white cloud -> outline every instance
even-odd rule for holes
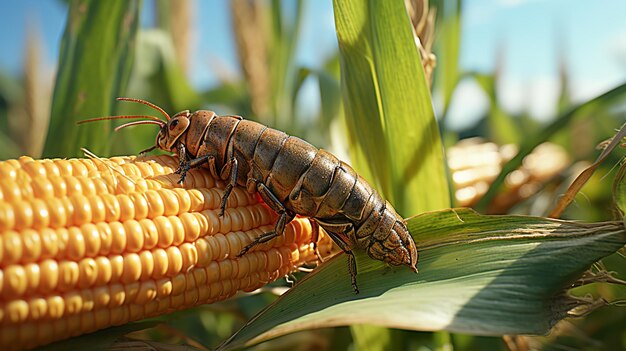
[[[503,76],[497,86],[499,103],[504,110],[512,114],[527,112],[533,117],[543,121],[549,120],[555,116],[560,90],[560,84],[558,76],[544,75],[538,75],[527,77]],[[447,127],[456,130],[462,130],[471,127],[489,111],[489,100],[481,88],[473,80],[467,80],[460,83],[455,92],[450,107],[447,123]]]
[[[516,114],[521,113],[527,108],[528,100],[528,94],[524,93],[526,90],[524,80],[518,79],[511,77],[505,76],[500,79],[497,89],[500,105],[508,112]]]
[[[532,3],[544,1],[545,0],[493,0],[491,1],[486,1],[478,3],[471,3],[471,5],[463,7],[463,15],[464,21],[466,21],[468,25],[478,25],[492,21],[498,14],[504,11]]]
[[[581,103],[597,96],[611,89],[624,82],[624,75],[617,77],[592,77],[588,75],[586,77],[576,78],[572,79],[571,90],[571,98],[576,103]]]
[[[498,88],[500,103],[505,110],[515,114],[527,112],[532,116],[540,120],[547,120],[551,118],[555,115],[560,89],[560,84],[558,76],[554,75],[537,75],[522,78],[513,76],[506,76],[502,78]]]
[[[615,61],[623,67],[626,73],[626,30],[615,34],[608,39],[605,45],[608,53]]]
[[[543,76],[536,76],[531,78],[526,88],[528,90],[529,98],[529,102],[528,106],[529,112],[532,116],[540,120],[549,120],[553,118],[557,112],[557,108],[560,91],[560,82],[558,76],[551,76],[545,75]]]
[[[453,95],[446,122],[447,127],[453,130],[461,130],[469,128],[477,122],[481,117],[485,115],[489,107],[489,100],[481,88],[472,80],[464,80],[457,86]]]

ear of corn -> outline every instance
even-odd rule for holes
[[[3,348],[16,349],[29,348],[88,332],[231,297],[238,291],[252,291],[296,269],[298,265],[316,260],[309,221],[300,217],[288,225],[283,236],[256,246],[242,257],[236,257],[242,248],[263,233],[273,229],[276,215],[254,195],[239,188],[233,190],[223,217],[217,216],[224,185],[223,181],[213,179],[207,170],[192,170],[183,186],[176,184],[179,176],[173,173],[178,161],[170,155],[144,158],[118,157],[107,159],[36,160],[27,157],[0,162],[0,344]],[[318,243],[319,252],[327,252],[331,246],[331,240],[321,233]]]
[[[448,149],[447,155],[449,168],[451,172],[457,206],[466,207],[473,206],[487,191],[500,172],[504,164],[514,157],[518,149],[513,145],[499,146],[491,142],[486,142],[479,138],[469,138],[461,141],[456,145]],[[525,158],[521,167],[508,175],[502,192],[495,197],[488,210],[489,213],[504,214],[513,206],[537,193],[544,184],[564,171],[569,163],[567,153],[556,144],[544,143],[539,146]]]

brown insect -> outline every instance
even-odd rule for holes
[[[212,175],[228,181],[221,202],[221,216],[234,185],[245,186],[250,193],[258,192],[265,203],[280,215],[273,231],[265,233],[243,248],[240,256],[256,245],[282,235],[285,227],[297,214],[310,217],[316,231],[318,223],[327,232],[338,246],[348,255],[352,286],[357,294],[356,269],[353,248],[364,249],[371,258],[393,265],[406,265],[417,273],[418,251],[402,217],[350,166],[323,149],[319,149],[300,139],[238,116],[219,116],[211,111],[201,110],[193,113],[182,111],[171,117],[160,107],[143,100],[120,97],[118,100],[137,102],[150,106],[166,116],[167,122],[152,116],[115,116],[85,120],[78,123],[102,120],[129,118],[145,118],[141,120],[120,125],[116,130],[135,125],[146,124],[157,124],[160,128],[155,145],[141,153],[157,149],[177,153],[181,164],[176,173],[180,174],[180,183],[184,182],[186,174],[192,168],[203,166],[208,168]]]

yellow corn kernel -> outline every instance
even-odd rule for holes
[[[0,230],[18,230],[28,228],[40,229],[48,227],[57,228],[69,226],[79,226],[86,223],[121,221],[132,219],[139,220],[146,218],[153,219],[159,216],[177,216],[187,213],[218,209],[223,191],[214,189],[194,189],[173,191],[169,189],[159,189],[127,194],[123,193],[116,194],[106,193],[84,195],[77,192],[67,196],[48,197],[43,199],[31,198],[26,199],[21,197],[11,202],[1,201]],[[240,207],[255,203],[251,196],[242,194],[243,190],[237,188],[232,192],[233,196],[228,200],[228,206]],[[244,213],[237,217],[238,223],[242,221],[241,217],[251,215]],[[181,199],[182,207],[176,202]],[[233,215],[237,216],[238,211],[233,211]],[[225,220],[230,221],[230,217]]]
[[[256,289],[264,284],[259,284],[259,276],[255,275],[252,281],[245,277],[253,277],[252,273],[267,272],[274,275],[284,275],[284,271],[292,270],[298,262],[299,252],[291,250],[285,247],[271,249],[262,255],[258,252],[244,256],[249,258],[256,256],[256,260],[244,259],[225,260],[220,262],[213,262],[206,268],[196,267],[184,272],[180,272],[166,279],[139,279],[139,281],[124,282],[91,288],[84,288],[66,292],[50,294],[46,299],[36,298],[15,299],[6,304],[0,304],[0,315],[5,316],[0,322],[2,324],[40,320],[53,320],[66,316],[102,308],[110,308],[127,304],[143,304],[148,301],[180,295],[191,289],[195,289],[203,285],[224,282],[237,282],[246,281],[245,287]],[[24,303],[13,303],[13,301],[23,301]],[[257,262],[256,266],[249,263]],[[288,264],[278,266],[283,262]],[[221,291],[219,296],[225,292]]]
[[[227,298],[239,291],[252,291],[294,270],[300,265],[317,259],[311,240],[311,227],[308,219],[298,218],[286,226],[285,235],[254,247],[242,257],[236,257],[242,249],[260,235],[273,229],[277,216],[254,195],[239,187],[233,189],[223,216],[218,215],[225,182],[212,178],[206,169],[191,170],[184,185],[178,185],[179,176],[173,173],[179,162],[172,156],[140,157],[116,157],[108,159],[35,160],[26,156],[16,160],[0,161],[0,346],[10,349],[30,348],[96,330]],[[332,242],[322,232],[317,244],[320,252],[329,252]]]
[[[133,220],[91,223],[54,229],[44,228],[38,231],[33,229],[11,230],[0,232],[0,253],[3,257],[2,264],[35,262],[48,258],[78,260],[86,257],[133,252],[160,247],[178,246],[185,242],[197,242],[207,236],[212,236],[220,232],[237,234],[226,239],[230,248],[229,255],[234,255],[243,248],[242,241],[247,237],[253,238],[263,233],[257,228],[252,228],[253,225],[262,226],[264,231],[271,231],[271,226],[264,226],[274,220],[268,208],[261,204],[254,204],[236,209],[229,209],[223,218],[216,215],[214,210],[205,210],[199,213],[184,213],[179,216],[160,216],[153,219]],[[288,238],[295,232],[288,227],[284,235]],[[242,237],[241,231],[253,231],[248,235]],[[223,236],[217,239],[224,241]]]

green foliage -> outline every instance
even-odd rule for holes
[[[489,110],[486,118],[486,122],[488,126],[488,136],[491,141],[501,145],[511,143],[518,144],[523,135],[518,131],[520,130],[517,121],[508,114],[501,105],[500,100],[498,96],[497,85],[499,77],[497,73],[491,74],[469,73],[468,76],[474,79],[487,95],[489,102]]]
[[[105,1],[77,0],[70,3],[68,19],[61,46],[58,72],[54,92],[49,130],[44,150],[44,157],[64,157],[80,155],[80,148],[85,147],[100,155],[109,153],[110,123],[86,125],[80,128],[76,127],[76,122],[91,117],[111,115],[114,108],[115,98],[124,95],[131,70],[138,24],[140,1]]]
[[[298,70],[296,81],[294,87],[291,106],[297,106],[297,99],[306,80],[313,80],[317,83],[320,96],[320,111],[314,122],[305,127],[302,122],[297,119],[294,122],[293,129],[298,131],[301,136],[314,145],[329,145],[331,142],[330,137],[331,123],[336,120],[340,113],[341,109],[341,97],[338,77],[335,77],[332,73],[322,69],[313,69],[302,67]]]
[[[442,118],[445,119],[452,96],[461,76],[461,72],[459,66],[460,51],[462,34],[461,29],[462,0],[456,0],[449,1],[440,0],[433,1],[434,5],[437,10],[437,20],[436,35],[439,39],[435,40],[435,48],[438,58],[437,67],[435,71],[434,91],[441,93],[443,109]]]
[[[290,103],[295,80],[290,79],[295,74],[294,59],[294,54],[301,25],[303,10],[303,4],[302,0],[296,0],[291,16],[285,16],[281,1],[277,0],[271,0],[271,19],[272,19],[269,51],[271,100],[272,106],[271,112],[273,116],[272,125],[277,128],[284,128],[290,125],[289,121],[292,119],[293,107]]]
[[[613,186],[613,198],[618,210],[619,210],[622,217],[625,221],[624,215],[626,212],[626,163],[622,163],[622,164],[616,176]]]
[[[40,350],[51,351],[61,351],[70,349],[76,351],[88,351],[86,350],[100,351],[109,350],[114,342],[119,338],[129,333],[136,331],[154,327],[159,323],[159,319],[154,319],[138,322],[130,323],[120,326],[109,328],[98,332],[77,337],[71,339],[50,344],[40,348]]]

